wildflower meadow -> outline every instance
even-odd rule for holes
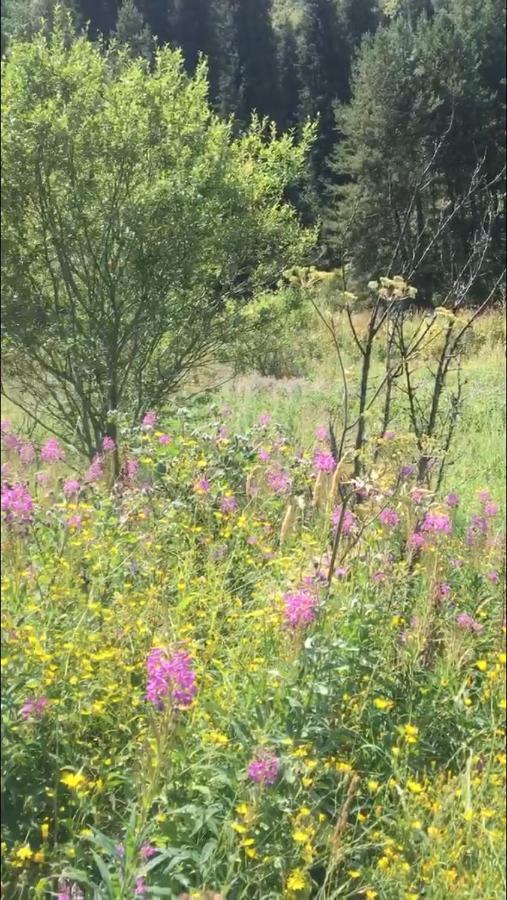
[[[505,768],[505,639],[503,498],[501,480],[486,478],[490,461],[478,455],[489,427],[481,407],[467,406],[463,420],[477,437],[477,453],[457,460],[438,493],[417,484],[413,436],[394,427],[375,442],[375,464],[353,504],[340,505],[338,487],[351,477],[337,464],[327,423],[310,395],[303,420],[296,415],[301,398],[250,386],[250,402],[236,388],[188,408],[147,411],[133,427],[117,421],[121,444],[121,478],[112,480],[114,441],[106,436],[94,461],[84,466],[58,438],[27,439],[11,419],[2,420],[3,618],[3,889],[6,897],[111,898],[141,897],[290,898],[494,898],[502,896]]]

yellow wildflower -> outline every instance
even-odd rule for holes
[[[287,888],[292,891],[300,891],[305,889],[307,885],[307,882],[305,874],[302,870],[298,869],[294,869],[290,874],[287,881]]]
[[[394,701],[384,698],[375,698],[374,705],[377,709],[382,710],[388,710],[392,709],[394,705]]]

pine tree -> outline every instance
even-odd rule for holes
[[[324,160],[332,147],[335,127],[333,105],[336,101],[344,99],[347,93],[349,56],[347,50],[340,21],[334,0],[303,0],[304,4],[299,33],[299,57],[298,64],[301,87],[299,101],[298,116],[300,120],[319,118],[319,128],[318,137],[313,154],[314,173],[317,180],[321,177]]]
[[[210,0],[171,0],[168,19],[171,42],[178,46],[182,49],[186,67],[189,72],[195,71],[200,53],[209,56],[211,48],[211,29]]]
[[[281,24],[277,29],[276,48],[277,90],[277,108],[275,117],[278,124],[284,130],[295,126],[298,121],[298,105],[302,88],[299,76],[299,70],[297,62],[298,50],[297,36],[293,24],[289,21]]]
[[[132,55],[136,57],[140,56],[150,60],[153,54],[153,39],[150,28],[145,22],[142,15],[137,8],[133,0],[124,0],[119,10],[115,35],[120,43],[129,45]]]
[[[329,165],[336,179],[331,189],[332,204],[326,216],[326,237],[339,258],[343,250],[342,238],[345,234],[348,256],[361,278],[378,277],[394,266],[394,273],[404,274],[416,264],[419,282],[430,292],[444,291],[450,277],[468,262],[476,237],[487,220],[495,200],[487,185],[497,178],[492,194],[502,195],[502,156],[500,152],[503,105],[488,87],[480,63],[490,59],[487,3],[473,21],[478,35],[475,49],[456,12],[463,0],[448,0],[447,9],[443,7],[430,18],[420,16],[416,25],[402,14],[364,43],[354,71],[352,102],[339,112],[338,125],[343,137]],[[484,261],[484,274],[497,272],[505,230],[499,223],[497,236]],[[455,211],[444,231],[438,231],[446,210]],[[439,235],[422,259],[421,252],[433,233]],[[349,184],[343,185],[343,175],[349,178]],[[468,193],[475,182],[473,196]]]
[[[78,0],[79,6],[79,10],[82,20],[89,25],[89,35],[92,40],[101,34],[107,36],[114,30],[116,23],[118,11],[118,4],[117,0]]]

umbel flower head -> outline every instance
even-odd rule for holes
[[[165,650],[161,648],[153,648],[148,655],[147,664],[147,688],[146,699],[159,709],[163,709],[168,701],[180,707],[186,707],[190,705],[197,691],[196,678],[191,663],[190,655],[184,651],[179,651],[169,658]]]

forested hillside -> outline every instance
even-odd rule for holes
[[[489,290],[496,279],[505,241],[503,194],[504,186],[505,33],[503,0],[218,0],[67,0],[77,32],[84,29],[91,40],[128,44],[133,55],[142,56],[152,65],[157,44],[181,47],[186,68],[192,74],[202,54],[208,62],[211,105],[224,117],[233,115],[237,132],[247,127],[253,114],[273,120],[280,130],[299,129],[309,119],[319,124],[307,179],[294,198],[306,220],[321,223],[318,262],[323,268],[348,263],[363,277],[398,271],[415,282],[424,297],[447,291],[460,268],[486,251],[474,278],[478,290]],[[13,37],[31,37],[39,28],[50,29],[55,16],[55,0],[2,0],[2,41],[5,54]]]

